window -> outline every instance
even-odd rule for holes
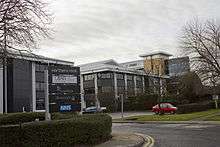
[[[37,64],[36,65],[36,69],[34,70],[39,71],[43,71],[47,68],[46,67],[45,65]]]
[[[92,79],[94,79],[94,75],[92,74],[88,75],[84,75],[84,81],[94,80]]]
[[[39,91],[44,91],[44,86],[45,88],[44,83],[42,83],[36,82],[36,90]]]
[[[117,79],[119,79],[123,80],[124,79],[124,75],[122,74],[117,74]]]
[[[118,87],[118,92],[123,93],[125,91],[125,87]]]
[[[131,75],[127,75],[127,80],[132,81],[133,80],[133,76]]]
[[[111,77],[111,73],[101,73],[97,75],[99,76],[98,77],[102,79],[110,79]]]
[[[142,81],[142,78],[139,76],[137,76],[136,79],[138,81]]]
[[[36,72],[36,82],[44,82],[44,73],[42,72]]]
[[[138,65],[135,63],[132,64],[130,64],[129,67],[136,66]]]
[[[102,92],[105,93],[112,92],[113,91],[113,87],[109,86],[107,87],[102,87]]]

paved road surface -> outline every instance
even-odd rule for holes
[[[150,115],[155,114],[150,111],[144,111],[142,112],[124,112],[124,117],[127,117],[139,115]],[[121,112],[117,112],[115,113],[110,113],[109,115],[114,119],[122,118],[121,117]]]
[[[114,125],[113,123],[113,132],[126,132],[141,133],[146,134],[152,136],[155,140],[155,147],[220,147],[220,125],[194,124],[139,124],[135,123],[129,124],[123,123],[125,124],[119,124],[115,123]]]

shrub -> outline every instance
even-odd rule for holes
[[[57,113],[52,113],[51,115],[51,119],[56,120],[65,119],[69,119],[76,116],[78,114],[75,112],[61,112],[63,113],[59,112],[55,112]]]
[[[96,114],[94,115],[89,115],[77,116],[77,115],[70,119],[57,120],[37,122],[26,123],[21,125],[1,126],[0,129],[0,138],[1,138],[0,142],[1,146],[21,146],[25,147],[52,146],[54,147],[59,146],[66,146],[64,147],[73,146],[79,144],[95,144],[101,142],[99,141],[104,141],[110,138],[111,132],[112,122],[111,117],[106,114]]]
[[[44,120],[45,118],[44,113],[28,112],[26,113],[13,113],[5,114],[0,116],[0,125],[15,124],[23,123],[28,122],[34,121],[35,119]]]
[[[210,109],[215,108],[215,105],[213,101],[204,101],[206,102],[196,103],[186,104],[182,105],[178,105],[178,109],[177,113],[183,114],[184,113],[189,113],[193,112],[204,111]]]

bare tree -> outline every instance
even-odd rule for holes
[[[0,0],[0,52],[1,54],[0,59],[4,59],[3,62],[7,57],[8,55],[10,50],[15,50],[20,52],[23,51],[31,51],[36,48],[37,48],[38,40],[41,38],[49,37],[49,26],[51,23],[51,15],[47,12],[45,8],[46,8],[47,4],[42,2],[41,0]]]
[[[196,19],[186,25],[183,29],[183,34],[181,40],[181,47],[183,52],[190,57],[191,61],[192,68],[200,77],[203,82],[203,83],[215,86],[216,84],[220,84],[220,25],[216,23],[213,21],[207,21],[203,23],[200,22]]]

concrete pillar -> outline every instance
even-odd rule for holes
[[[117,75],[114,71],[113,75],[114,73],[114,87],[115,99],[118,99],[118,92],[117,79]]]
[[[35,112],[36,110],[36,65],[33,61],[32,63],[32,111]]]
[[[100,103],[98,97],[98,81],[97,83],[98,79],[97,73],[95,73],[94,75],[94,79],[95,91],[95,95],[96,105],[99,109],[100,107]]]
[[[129,98],[128,97],[128,89],[127,78],[127,74],[124,74],[124,78],[125,86],[125,99]]]
[[[142,77],[142,81],[143,93],[145,93],[145,79],[143,75]]]
[[[80,94],[81,98],[81,113],[83,110],[83,108],[86,108],[86,104],[84,98],[85,93],[84,92],[83,78],[83,75],[80,75],[80,89],[81,93],[80,91],[81,95]]]
[[[163,81],[161,77],[160,80],[160,94],[162,97],[163,93],[163,88],[164,84],[163,86]]]
[[[3,109],[4,105],[3,107],[4,103],[3,105],[4,102],[3,98],[4,100],[3,91],[3,68],[0,67],[0,113],[3,113],[5,111]]]
[[[48,74],[48,70],[44,70],[44,84],[45,88],[44,86],[45,90],[45,120],[51,120],[51,115],[49,111],[49,106],[50,108],[49,101],[49,87]]]
[[[134,78],[134,91],[136,97],[137,95],[137,87],[136,76],[135,74],[133,80]]]

